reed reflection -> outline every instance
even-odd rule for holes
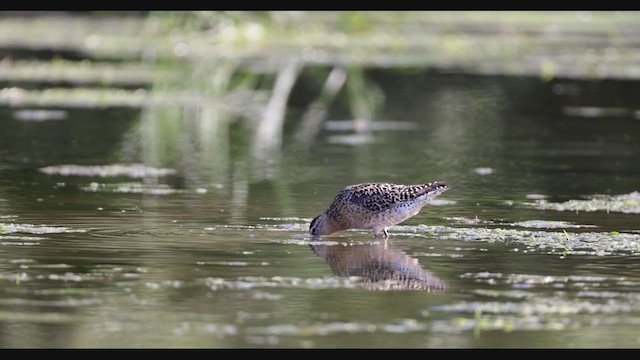
[[[430,271],[423,268],[417,260],[391,244],[386,243],[319,245],[310,245],[314,253],[323,259],[328,263],[335,275],[346,277],[356,276],[362,278],[361,288],[368,290],[388,291],[393,290],[420,290],[430,292],[442,291],[446,289],[446,283]]]

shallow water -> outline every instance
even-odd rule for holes
[[[128,160],[124,135],[140,122],[144,109],[64,109],[66,116],[52,121],[22,121],[15,108],[0,108],[0,284],[0,347],[629,347],[640,346],[640,320],[640,215],[615,206],[561,211],[554,207],[531,206],[539,201],[556,204],[601,195],[627,195],[640,189],[640,122],[636,119],[638,84],[625,82],[542,81],[535,79],[376,72],[370,74],[386,94],[386,104],[375,119],[415,123],[397,131],[373,131],[364,143],[336,135],[353,135],[352,130],[325,129],[306,154],[286,147],[279,161],[268,165],[267,175],[232,148],[224,164],[207,170],[218,177],[197,177],[186,167],[167,177],[151,178],[118,173],[116,177],[85,176],[51,171],[50,165],[120,165]],[[349,231],[319,240],[307,236],[308,222],[326,207],[344,185],[368,181],[416,183],[445,179],[452,188],[415,217],[392,229],[387,244],[366,231]],[[349,118],[347,106],[340,103],[330,110],[330,121]],[[300,112],[294,97],[290,121]],[[615,106],[629,111],[605,111]],[[600,107],[604,111],[576,111]]]

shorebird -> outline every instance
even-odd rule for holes
[[[441,180],[426,184],[408,185],[400,185],[389,183],[365,183],[347,186],[338,193],[329,208],[312,220],[309,229],[310,235],[329,235],[339,231],[350,229],[372,229],[376,237],[381,231],[385,239],[389,237],[387,228],[400,223],[418,214],[421,209],[435,198],[448,189],[447,183]]]

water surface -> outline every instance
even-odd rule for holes
[[[369,74],[386,95],[385,104],[372,120],[410,122],[416,126],[366,133],[367,142],[352,130],[323,130],[306,153],[288,146],[293,126],[285,127],[284,153],[271,163],[258,165],[248,160],[247,141],[236,138],[232,127],[227,145],[209,150],[215,161],[195,172],[187,163],[168,176],[138,178],[123,174],[113,177],[63,175],[39,170],[44,167],[71,164],[83,166],[146,163],[137,154],[130,135],[149,109],[123,108],[84,109],[64,108],[66,115],[43,121],[26,121],[19,108],[0,108],[0,300],[0,347],[33,347],[638,347],[640,319],[639,214],[612,208],[563,211],[529,205],[543,199],[550,203],[589,199],[595,195],[620,195],[639,190],[640,123],[636,117],[638,84],[627,82],[586,82],[524,78],[482,77],[377,71]],[[387,244],[366,231],[347,231],[321,240],[307,236],[308,222],[327,207],[339,189],[349,184],[372,181],[419,183],[445,179],[451,187],[436,204],[391,230]],[[292,100],[287,124],[295,124],[302,110],[302,86]],[[350,120],[348,105],[340,100],[330,111],[329,120]],[[189,113],[176,110],[175,121]]]

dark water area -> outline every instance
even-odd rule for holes
[[[306,103],[304,83],[292,95],[281,157],[269,165],[269,176],[259,176],[245,148],[251,144],[230,130],[226,152],[218,155],[208,177],[197,177],[184,165],[168,176],[139,178],[126,175],[110,177],[65,175],[41,172],[42,167],[61,165],[107,165],[140,162],[153,167],[137,154],[131,131],[141,125],[148,108],[55,108],[63,113],[56,119],[29,122],[15,107],[0,108],[0,347],[191,347],[206,348],[287,347],[500,348],[525,347],[637,347],[640,343],[640,225],[636,192],[640,187],[640,115],[638,82],[553,80],[376,70],[367,74],[385,95],[384,105],[369,120],[413,123],[412,129],[364,132],[323,129],[305,153],[288,145]],[[342,186],[363,182],[420,183],[446,179],[451,188],[418,215],[389,230],[391,237],[387,243],[367,231],[348,231],[317,240],[308,236],[309,221],[325,209]],[[328,115],[328,121],[351,120],[349,105],[340,96]],[[603,209],[589,198],[626,195],[619,203],[604,202]],[[188,112],[176,110],[176,122]]]

